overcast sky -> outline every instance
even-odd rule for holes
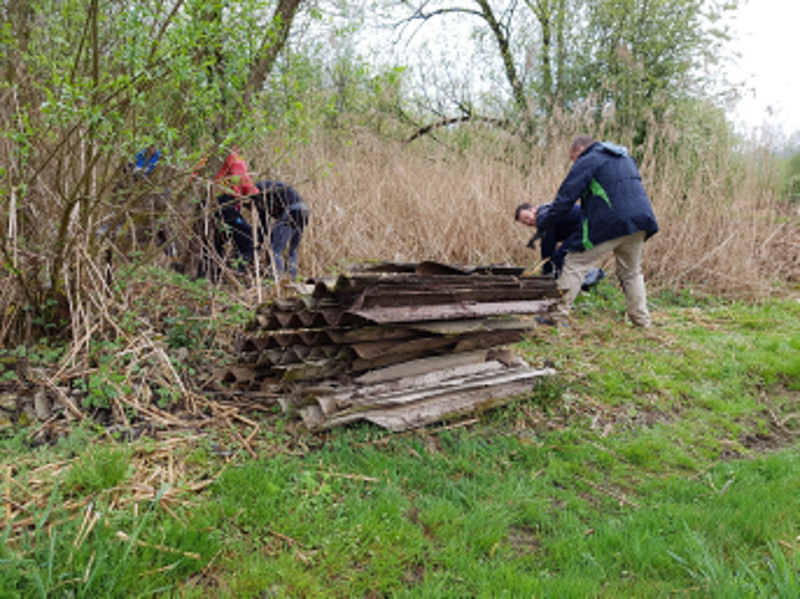
[[[737,110],[732,116],[734,121],[750,129],[765,125],[782,127],[787,136],[800,130],[800,49],[800,0],[751,0],[737,11],[737,17],[732,23],[733,32],[740,38],[732,45],[742,56],[732,74],[736,80],[744,80],[746,92]]]
[[[729,22],[734,39],[729,46],[731,55],[738,52],[741,56],[729,70],[730,83],[741,83],[742,99],[729,117],[742,133],[767,126],[772,130],[780,128],[786,137],[800,131],[800,0],[743,0],[741,4]],[[412,45],[416,48],[428,38],[438,53],[462,55],[457,46],[442,48],[437,46],[441,36],[434,27],[418,30]],[[473,20],[461,18],[466,38]],[[405,43],[393,48],[407,58],[408,47]],[[458,19],[449,18],[446,22],[449,31],[458,26]],[[457,57],[451,64],[466,64]],[[378,41],[385,52],[385,38]],[[432,60],[426,51],[424,60]]]

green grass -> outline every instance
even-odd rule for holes
[[[211,435],[189,439],[174,453],[192,480],[217,478],[200,493],[183,489],[163,508],[170,487],[155,487],[160,496],[132,503],[137,458],[158,446],[101,444],[92,430],[83,429],[56,446],[29,450],[18,432],[0,443],[4,464],[14,464],[16,481],[36,483],[44,464],[66,459],[70,467],[55,473],[25,535],[8,527],[0,560],[0,596],[373,597],[798,597],[800,584],[800,302],[775,299],[752,305],[667,294],[651,299],[655,326],[646,332],[625,324],[620,292],[605,280],[596,293],[581,296],[570,328],[538,328],[519,348],[536,365],[553,362],[560,374],[509,405],[480,414],[477,425],[437,427],[394,435],[368,425],[356,425],[317,435],[296,431],[284,415],[261,415],[262,433],[251,443],[261,457],[252,460],[243,451],[231,460],[213,449],[218,445],[236,447],[234,440]],[[89,507],[104,515],[90,531],[81,531]],[[69,508],[69,502],[83,501],[80,512]]]

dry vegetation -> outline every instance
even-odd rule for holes
[[[295,185],[311,205],[312,220],[301,247],[301,275],[317,277],[328,275],[353,262],[434,260],[451,263],[535,265],[539,257],[524,246],[533,231],[513,221],[513,209],[521,201],[550,202],[569,167],[566,148],[576,132],[587,131],[630,147],[637,158],[662,230],[646,245],[645,272],[650,290],[691,288],[697,293],[756,298],[776,293],[800,280],[800,240],[797,208],[780,195],[778,164],[763,144],[745,147],[735,140],[721,137],[685,138],[676,130],[659,130],[648,147],[636,147],[629,135],[607,135],[572,117],[554,125],[533,147],[482,125],[436,131],[407,145],[357,128],[339,136],[326,132],[289,150],[281,135],[242,149],[256,175],[284,180]],[[123,263],[137,227],[169,213],[169,234],[174,237],[184,273],[195,274],[198,260],[196,198],[210,193],[206,178],[191,178],[191,164],[159,165],[159,185],[169,185],[171,197],[148,216],[153,204],[139,205],[136,196],[122,205],[113,190],[125,157],[109,155],[90,167],[82,162],[83,144],[52,145],[44,139],[37,155],[52,157],[27,168],[17,155],[10,171],[15,180],[36,169],[25,197],[7,195],[3,226],[6,269],[2,273],[0,339],[10,347],[35,337],[34,313],[23,306],[39,306],[39,319],[69,322],[73,341],[91,339],[100,320],[105,330],[130,309],[131,290],[123,297],[109,292],[105,270],[106,247],[112,247],[116,267]],[[240,279],[237,283],[247,306],[266,297]],[[163,253],[144,246],[137,259],[165,264]],[[107,234],[109,228],[126,232],[116,238]]]
[[[538,257],[524,247],[532,231],[513,221],[513,210],[520,201],[551,202],[569,166],[566,150],[572,134],[564,134],[523,154],[518,152],[504,162],[479,148],[456,154],[440,146],[404,146],[361,136],[346,147],[317,142],[302,149],[283,177],[302,181],[308,172],[315,175],[298,185],[313,205],[313,221],[303,245],[301,261],[304,272],[317,276],[342,262],[368,260],[415,261],[429,259],[458,263],[498,263],[533,264]],[[700,155],[695,180],[686,184],[686,160],[698,161],[695,149],[687,148],[686,156],[665,156],[651,148],[644,151],[640,167],[662,229],[646,246],[645,267],[650,289],[693,287],[707,293],[756,297],[775,292],[775,282],[797,282],[800,278],[798,214],[776,191],[777,171],[764,151],[753,149],[736,156],[730,147],[718,147],[716,156]]]

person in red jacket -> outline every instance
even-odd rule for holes
[[[220,209],[218,214],[229,229],[240,260],[247,264],[252,263],[254,255],[253,233],[251,225],[242,215],[242,200],[259,192],[249,172],[249,168],[235,146],[228,156],[214,179],[215,184],[222,189],[222,193],[217,198]],[[222,254],[224,248],[217,245],[217,251]]]

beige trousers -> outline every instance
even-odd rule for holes
[[[626,296],[626,311],[633,325],[649,328],[651,321],[648,309],[644,279],[641,269],[642,250],[646,233],[642,231],[634,234],[607,241],[582,252],[568,253],[565,258],[563,269],[557,283],[563,294],[564,304],[562,308],[561,316],[568,316],[586,274],[599,263],[602,257],[610,252],[614,253],[616,264],[616,273],[621,283]]]

